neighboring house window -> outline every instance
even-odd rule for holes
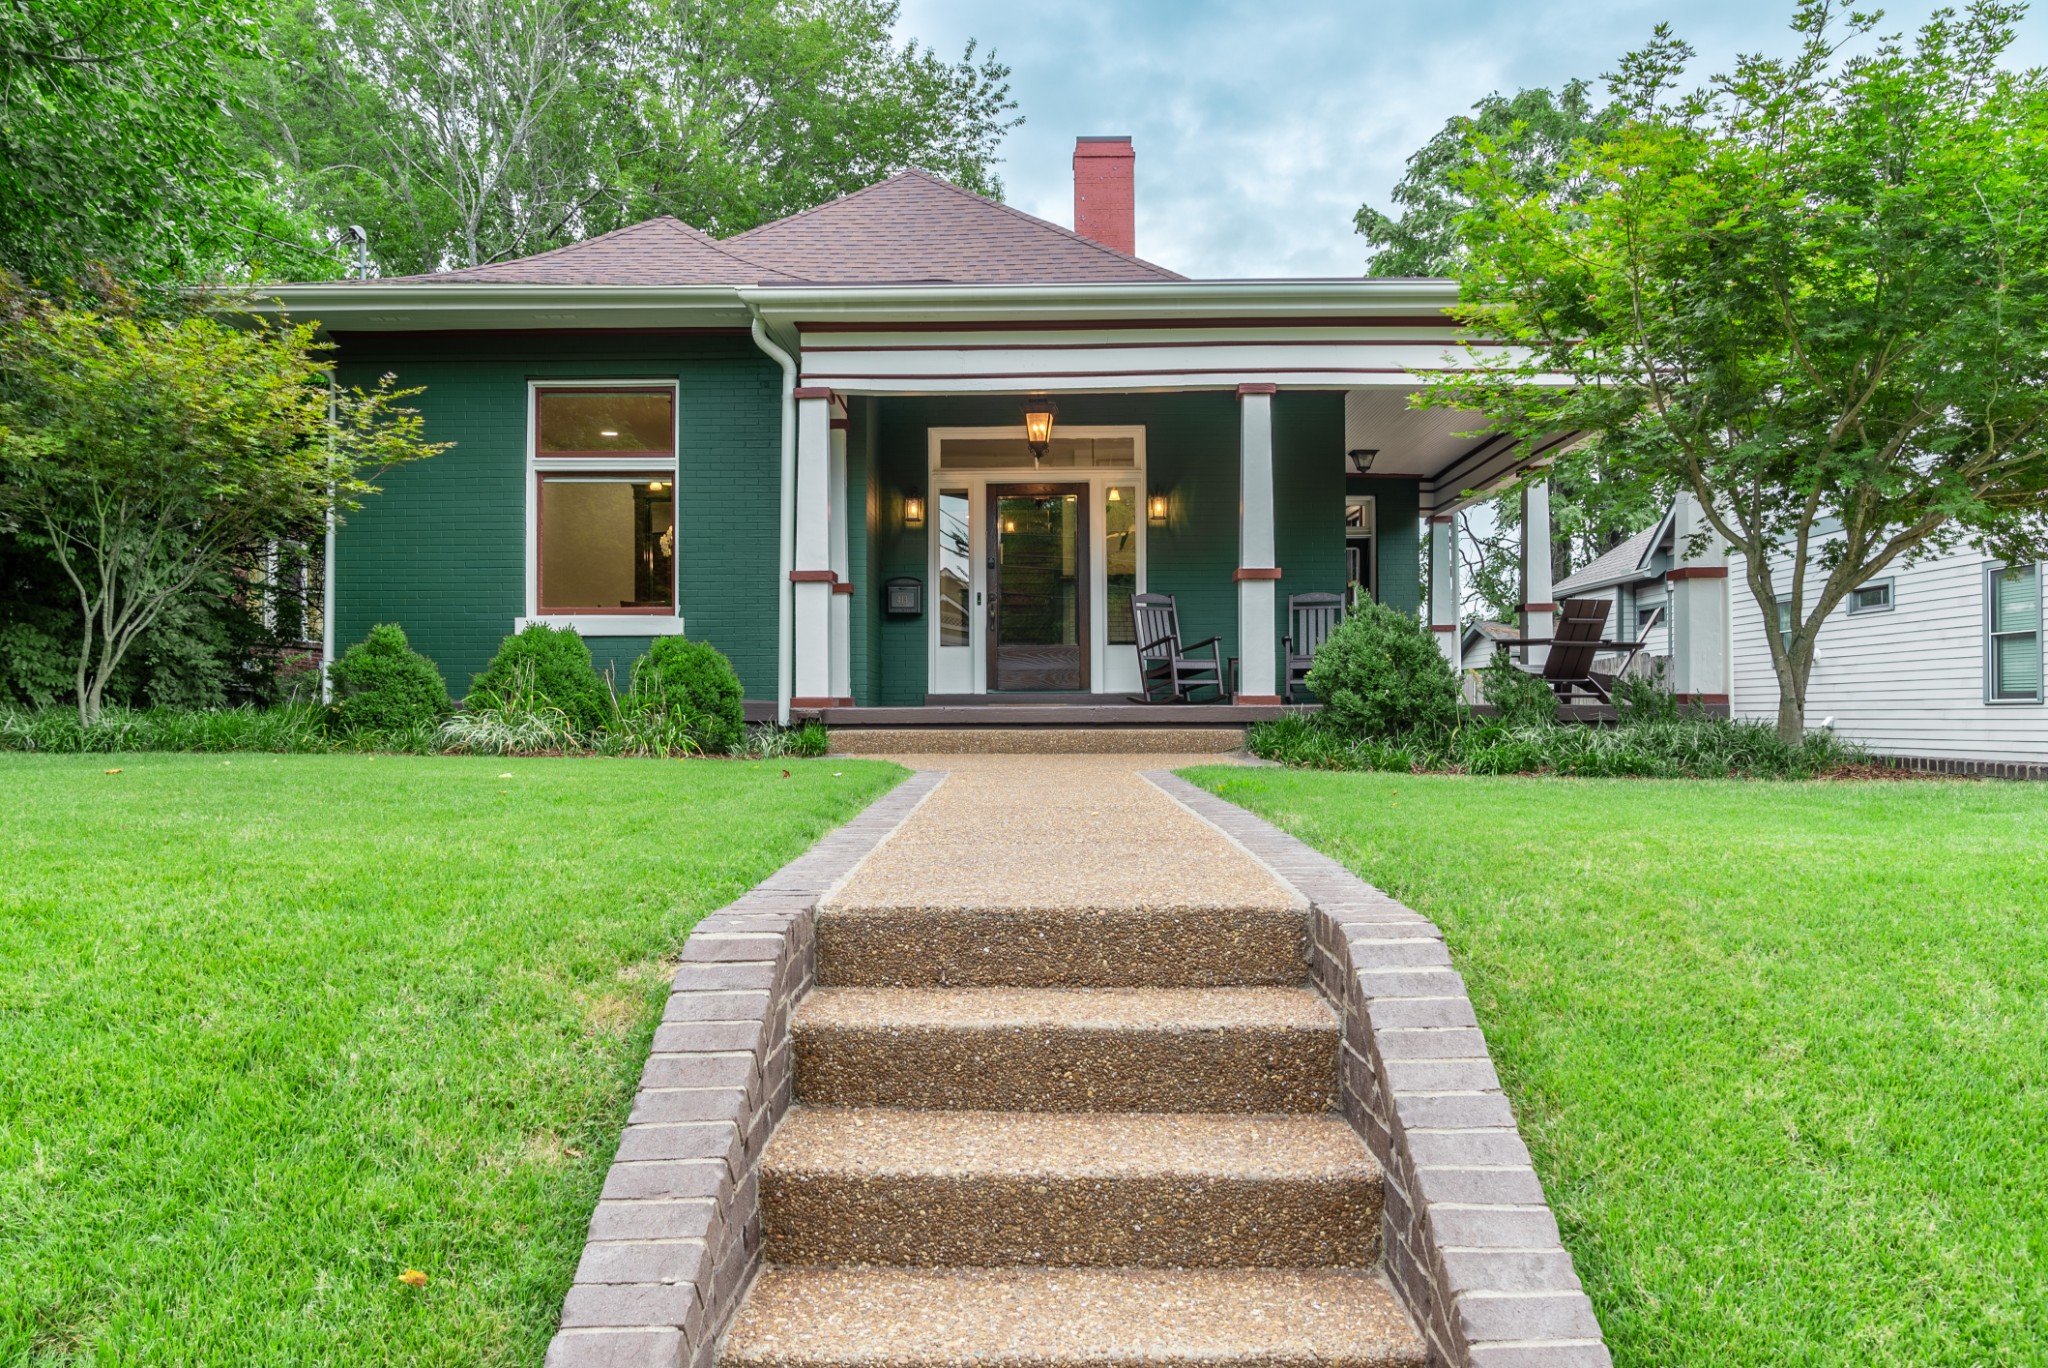
[[[1792,610],[1789,604],[1782,601],[1777,605],[1778,632],[1781,643],[1789,645],[1789,640],[1793,632]]]
[[[566,386],[535,389],[536,600],[541,615],[642,614],[673,616],[676,604],[675,567],[676,392],[669,386]]]
[[[1636,617],[1636,633],[1639,635],[1650,627],[1659,614],[1663,611],[1663,604],[1653,604],[1648,606],[1638,606]]]
[[[1987,573],[1987,700],[1996,703],[2026,702],[2035,703],[2042,701],[2042,669],[2040,568],[2038,564],[2014,567],[1991,567]]]
[[[1865,584],[1852,591],[1849,597],[1849,610],[1852,614],[1890,610],[1894,605],[1894,581],[1889,578]]]

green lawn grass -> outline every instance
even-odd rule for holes
[[[854,761],[694,762],[153,755],[0,758],[0,1363],[245,1364],[538,1364],[553,1327],[665,993],[671,958],[694,922],[766,875],[897,781],[894,766]],[[429,1275],[422,1290],[397,1281],[407,1267]]]
[[[1620,1365],[1999,1365],[2048,1363],[2048,786],[2015,784],[1654,782],[1424,777],[1207,768],[1189,777],[1286,828],[1437,921],[1461,970],[1581,1275]]]

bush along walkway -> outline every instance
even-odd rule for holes
[[[1228,836],[1186,805],[1227,806],[1172,779],[1138,774],[1161,757],[951,756],[944,784],[927,774],[695,934],[549,1363],[555,1368],[646,1362],[809,1368],[885,1360],[899,1368],[957,1363],[1301,1365],[1576,1365],[1608,1362],[1441,942],[1426,923],[1245,814]],[[920,797],[923,802],[835,893],[816,895],[831,866]]]

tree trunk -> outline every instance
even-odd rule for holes
[[[1777,730],[1779,738],[1789,744],[1798,744],[1805,736],[1806,692],[1811,663],[1810,653],[1803,651],[1787,652],[1784,664],[1777,671],[1780,690]]]

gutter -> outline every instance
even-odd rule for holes
[[[783,374],[781,392],[781,462],[779,532],[779,564],[777,586],[777,683],[776,718],[779,725],[789,725],[793,678],[791,642],[795,525],[795,424],[794,395],[798,367],[790,353],[772,340],[758,311],[754,310],[750,331],[757,346],[780,365]]]

